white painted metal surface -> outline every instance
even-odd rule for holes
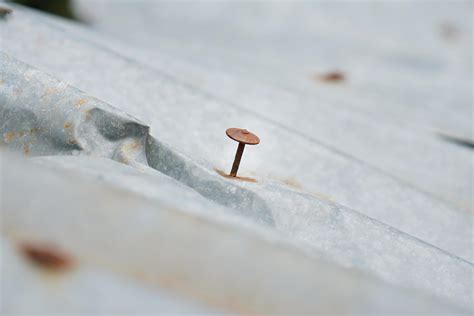
[[[471,74],[462,67],[470,64],[463,48],[472,41],[463,6],[415,6],[415,12],[428,11],[416,24],[391,27],[389,21],[400,21],[414,8],[403,4],[390,14],[393,5],[313,6],[306,4],[180,4],[141,2],[80,1],[77,6],[103,34],[82,26],[17,7],[10,18],[0,23],[0,124],[3,147],[23,152],[29,161],[18,161],[2,151],[2,233],[8,271],[29,271],[12,275],[4,288],[18,292],[17,284],[37,287],[29,311],[112,312],[116,308],[143,313],[166,312],[292,313],[316,312],[340,314],[398,312],[467,311],[472,308],[472,150],[441,139],[433,130],[469,139],[472,120]],[[45,240],[57,243],[77,258],[77,271],[62,276],[68,285],[64,298],[47,291],[30,266],[22,264],[14,246],[24,239]],[[256,183],[225,179],[214,170],[229,170],[236,146],[224,135],[226,127],[242,126],[260,135],[261,144],[246,150],[239,174],[257,179]],[[114,291],[122,305],[99,301],[87,305],[82,296],[91,274],[101,274],[99,292]],[[441,20],[457,18],[460,32],[452,43],[438,35],[417,41],[417,36],[399,30],[411,28],[419,32],[437,31]],[[338,66],[348,75],[344,83],[331,85],[313,79],[313,75]],[[9,312],[24,311],[11,294],[4,303]],[[375,30],[363,22],[368,16],[385,26]],[[343,28],[349,15],[359,22],[352,28]],[[158,303],[139,306],[145,297],[157,297]],[[136,293],[136,300],[120,299],[128,293]],[[59,303],[66,298],[73,303],[68,309]],[[374,45],[366,37],[381,41]],[[329,27],[330,18],[339,22]],[[406,41],[395,40],[405,34]]]

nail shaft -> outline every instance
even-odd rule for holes
[[[241,159],[245,146],[245,144],[243,143],[239,143],[236,153],[232,168],[230,174],[232,177],[236,177],[237,173],[240,163]]]

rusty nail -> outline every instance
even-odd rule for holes
[[[230,174],[231,177],[236,177],[237,173],[240,163],[243,152],[246,144],[251,145],[257,145],[260,141],[259,137],[245,129],[235,128],[230,128],[226,130],[227,136],[235,141],[239,142],[232,168]]]

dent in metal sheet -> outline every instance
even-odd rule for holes
[[[215,176],[214,172],[208,170],[175,151],[149,134],[151,128],[97,99],[88,97],[78,90],[70,86],[64,86],[58,81],[17,61],[5,54],[1,54],[2,60],[2,71],[5,81],[0,89],[0,131],[4,137],[4,143],[16,149],[23,149],[24,153],[34,156],[49,155],[86,155],[109,158],[127,164],[145,164],[179,181],[195,190],[203,196],[220,204],[229,207],[241,214],[252,218],[257,222],[268,225],[274,225],[272,213],[266,204],[257,194]],[[11,88],[17,86],[23,87],[11,98]],[[24,131],[37,131],[32,137]],[[22,137],[14,138],[20,133]],[[46,93],[48,98],[41,97]]]

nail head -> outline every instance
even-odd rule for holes
[[[260,140],[259,137],[245,129],[237,128],[230,128],[226,130],[226,132],[227,136],[232,139],[240,143],[243,143],[249,145],[255,145],[259,144]]]

